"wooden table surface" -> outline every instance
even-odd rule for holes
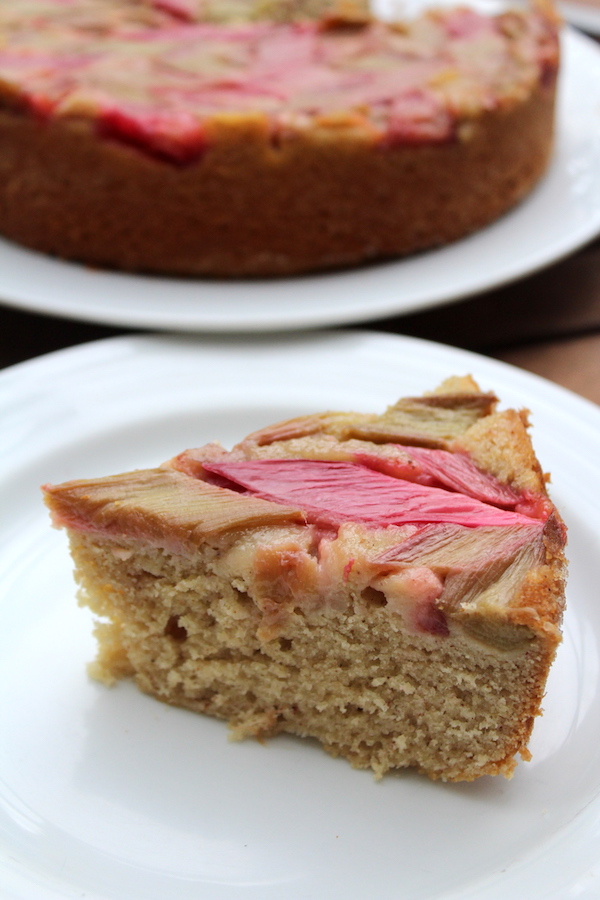
[[[421,312],[377,321],[367,321],[360,328],[415,336],[475,351],[507,362],[540,375],[600,405],[600,239],[596,239],[573,255],[536,274],[497,290]],[[0,296],[0,367],[5,367],[51,351],[114,335],[133,333],[120,327],[108,327],[29,313],[3,304]]]

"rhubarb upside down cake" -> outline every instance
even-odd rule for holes
[[[398,256],[450,242],[490,223],[525,197],[545,172],[552,152],[555,94],[559,57],[557,19],[545,0],[532,0],[532,6],[487,16],[467,6],[430,10],[409,21],[385,23],[370,16],[359,0],[31,0],[2,0],[0,7],[0,233],[31,248],[84,263],[128,270],[180,275],[265,276],[321,270]]]
[[[185,452],[156,468],[44,487],[54,525],[67,528],[82,602],[96,613],[99,654],[90,672],[105,683],[132,676],[141,689],[165,702],[228,720],[233,736],[265,738],[281,732],[317,738],[328,752],[381,775],[392,769],[412,766],[434,779],[471,780],[485,774],[512,775],[517,754],[528,760],[527,743],[540,710],[548,672],[562,635],[566,530],[550,498],[528,435],[527,413],[497,409],[496,397],[467,378],[451,378],[429,395],[401,399],[382,414],[328,412],[294,419],[259,430],[228,451],[216,442]]]

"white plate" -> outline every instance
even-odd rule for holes
[[[597,599],[600,529],[598,451],[600,420],[598,408],[538,378],[467,352],[406,338],[351,331],[260,340],[128,337],[86,345],[26,363],[0,374],[0,418],[3,423],[0,492],[0,896],[18,900],[308,900],[506,900],[600,896],[600,669],[600,609]],[[543,465],[553,471],[553,494],[570,527],[571,572],[564,641],[551,674],[543,718],[537,722],[531,745],[533,762],[520,764],[512,782],[487,777],[471,784],[445,785],[405,772],[376,783],[369,773],[353,771],[345,760],[333,760],[313,743],[280,736],[263,746],[255,742],[227,743],[226,724],[162,705],[123,682],[112,690],[87,680],[84,664],[95,655],[89,613],[77,607],[64,533],[52,530],[37,487],[44,482],[156,464],[179,450],[218,437],[229,445],[249,431],[274,420],[325,408],[381,409],[400,395],[429,389],[449,374],[468,372],[500,394],[504,403],[532,409],[535,442]]]
[[[364,321],[453,301],[524,276],[569,254],[600,232],[600,49],[590,39],[567,29],[564,42],[564,67],[560,93],[557,148],[550,172],[525,202],[488,228],[453,245],[403,260],[374,265],[357,270],[286,279],[222,282],[203,280],[181,280],[103,272],[52,259],[0,240],[0,296],[5,302],[32,310],[102,323],[170,330],[239,331],[284,330]]]
[[[589,33],[595,35],[600,35],[600,7],[594,7],[591,3],[587,3],[583,0],[580,3],[575,0],[564,0],[559,5],[561,13],[567,21]]]

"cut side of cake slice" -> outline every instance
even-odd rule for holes
[[[168,703],[228,720],[234,737],[267,737],[281,732],[317,738],[328,752],[381,775],[392,769],[412,767],[434,779],[471,780],[485,774],[513,774],[517,754],[528,759],[527,745],[559,641],[564,599],[566,533],[531,445],[526,412],[497,411],[497,400],[467,377],[450,379],[428,396],[402,399],[383,414],[324,413],[283,422],[254,433],[228,451],[216,443],[184,452],[158,468],[43,487],[55,525],[67,528],[82,602],[98,615],[99,654],[91,673],[107,683],[132,675],[142,690]]]

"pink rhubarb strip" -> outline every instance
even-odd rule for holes
[[[354,463],[288,459],[204,463],[204,470],[217,478],[218,483],[230,482],[225,486],[241,488],[255,496],[281,503],[299,505],[315,521],[337,526],[345,521],[364,522],[379,526],[402,525],[413,523],[451,523],[468,527],[532,524],[532,519],[519,513],[501,509],[462,494],[395,478]]]

